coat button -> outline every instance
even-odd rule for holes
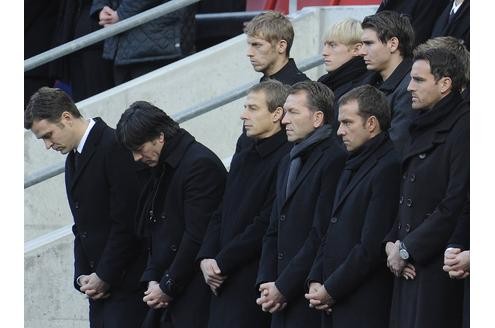
[[[413,203],[413,202],[411,199],[407,199],[406,202],[406,204],[408,207],[412,207]]]
[[[336,217],[332,217],[330,220],[331,223],[336,223],[337,222],[337,218]]]
[[[409,232],[411,228],[410,224],[406,224],[405,227],[405,231],[408,232]]]
[[[404,200],[404,197],[402,196],[400,196],[399,203],[402,204]]]
[[[284,257],[284,253],[283,252],[279,252],[278,255],[278,260],[282,260]]]
[[[413,182],[417,179],[416,178],[415,174],[411,174],[410,179],[411,182]]]
[[[406,180],[407,178],[407,174],[403,174],[402,176],[403,180]]]
[[[282,222],[286,220],[286,219],[285,215],[281,215],[280,217],[280,221]]]
[[[87,232],[83,232],[80,234],[81,238],[87,238],[87,234],[88,236]]]
[[[163,220],[167,219],[166,218],[165,214],[163,214],[159,217]]]
[[[94,268],[95,266],[95,262],[93,261],[89,261],[89,264],[90,268]]]
[[[402,225],[399,221],[398,228],[398,230],[400,230]]]
[[[80,203],[76,202],[75,201],[74,206],[76,209],[79,209],[79,204]]]
[[[425,154],[427,153],[421,153],[423,154],[419,154],[418,158],[419,156],[419,159],[425,159],[427,155]]]
[[[174,244],[173,243],[170,247],[170,249],[174,252],[178,251],[177,250],[177,246]]]
[[[426,213],[425,216],[425,218],[427,218],[432,214],[430,213]]]

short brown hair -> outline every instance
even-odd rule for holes
[[[58,123],[60,120],[63,112],[68,112],[77,118],[81,117],[80,113],[72,99],[63,90],[56,88],[42,87],[32,95],[29,102],[26,107],[24,114],[24,125],[25,129],[31,129],[33,121],[41,120],[45,119],[52,123]]]
[[[244,33],[249,36],[261,38],[271,43],[272,45],[279,41],[284,40],[287,42],[287,47],[286,56],[289,57],[290,51],[294,37],[294,32],[293,27],[289,19],[280,12],[272,11],[267,11],[256,16],[248,23],[244,29]]]
[[[283,107],[283,106],[288,95],[289,86],[285,85],[278,81],[270,79],[271,80],[264,81],[260,83],[255,85],[249,89],[247,93],[255,92],[259,92],[261,91],[265,93],[267,105],[269,112],[273,113],[278,107]]]

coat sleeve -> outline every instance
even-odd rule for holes
[[[212,215],[206,231],[205,236],[200,249],[197,256],[196,261],[199,262],[203,259],[207,259],[214,258],[218,252],[220,247],[221,220],[222,210],[220,206]]]
[[[324,257],[323,251],[325,246],[326,240],[326,235],[325,235],[318,250],[317,254],[313,263],[309,274],[306,280],[306,287],[307,285],[308,287],[311,282],[316,282],[323,283],[323,255]]]
[[[99,14],[103,7],[107,6],[111,7],[111,0],[93,0],[90,8],[90,12],[89,13],[92,18],[97,20],[98,22],[99,20]]]
[[[465,120],[461,118],[458,123],[454,126],[451,133],[452,138],[448,138],[446,142],[450,143],[449,150],[450,153],[446,153],[449,159],[448,175],[449,174],[447,187],[443,198],[428,218],[414,230],[409,233],[403,240],[403,242],[413,260],[419,263],[425,263],[435,256],[443,252],[447,243],[455,228],[467,200],[469,189],[469,164],[470,160],[469,137],[469,119]]]
[[[249,262],[259,257],[262,246],[263,237],[270,223],[270,215],[275,197],[275,189],[276,175],[273,175],[273,180],[262,208],[252,221],[245,229],[226,245],[222,249],[215,258],[223,274],[230,274],[239,268],[244,264]]]
[[[459,248],[462,250],[470,250],[470,213],[469,200],[467,200],[461,216],[459,219],[454,232],[451,237],[447,246],[448,247]]]
[[[263,238],[263,242],[261,255],[259,264],[258,273],[256,281],[256,289],[261,284],[267,282],[275,281],[277,274],[277,245],[278,229],[277,210],[276,205],[274,205],[270,216],[270,223],[265,234]]]
[[[89,275],[92,271],[90,267],[86,257],[83,252],[81,242],[78,235],[77,227],[75,224],[72,226],[72,230],[75,237],[74,242],[74,278],[73,282],[75,289],[79,291],[80,287],[77,283],[77,278],[81,275]]]
[[[188,176],[185,178],[183,210],[184,220],[184,231],[175,258],[160,281],[160,288],[168,295],[173,298],[177,297],[186,286],[192,278],[195,272],[199,270],[195,262],[211,216],[220,203],[223,193],[225,185],[226,171],[222,164],[208,157],[204,157],[192,163]]]
[[[140,189],[133,160],[130,152],[121,147],[114,144],[107,153],[105,159],[105,169],[107,180],[110,190],[110,206],[109,219],[111,222],[111,226],[104,249],[95,271],[100,278],[111,285],[119,280],[123,275],[126,268],[135,258],[141,250],[141,245],[134,232],[134,223],[136,207]]]
[[[400,166],[398,161],[385,165],[372,180],[372,190],[362,227],[360,240],[351,250],[346,258],[324,282],[325,287],[328,293],[337,301],[348,295],[361,285],[378,266],[385,265],[382,250],[382,242],[385,236],[390,229],[397,213],[398,203],[390,200],[396,199],[399,193],[400,183]]]

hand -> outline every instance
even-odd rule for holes
[[[115,11],[111,8],[107,6],[106,6],[100,11],[99,18],[99,25],[106,27],[119,21],[119,17],[117,13],[117,11]]]
[[[462,279],[466,278],[469,274],[470,260],[470,250],[462,251],[458,248],[449,248],[445,251],[444,258],[444,263],[443,270],[449,273],[450,278],[457,279]]]
[[[405,267],[403,269],[401,276],[407,280],[414,280],[416,276],[416,273],[415,268],[412,264],[408,263],[407,263]]]
[[[324,312],[328,314],[332,311],[331,307],[336,303],[326,290],[325,286],[319,283],[313,282],[310,286],[309,292],[305,296],[306,299],[309,300],[309,307],[314,308],[317,310],[326,311]]]
[[[227,278],[227,276],[221,275],[221,271],[215,259],[203,259],[200,263],[200,267],[204,277],[206,284],[208,284],[213,293],[217,296],[217,290]]]
[[[399,248],[400,242],[398,239],[395,243],[389,242],[386,245],[386,252],[388,256],[387,259],[387,266],[390,270],[396,277],[400,277],[403,269],[405,267],[406,263],[399,255]]]
[[[80,277],[79,281],[82,285],[80,291],[86,294],[90,298],[94,300],[103,299],[108,298],[111,294],[107,293],[110,287],[109,284],[99,278],[97,274],[94,272],[89,275],[84,275]]]
[[[287,305],[285,298],[276,286],[274,282],[267,282],[269,283],[264,283],[260,285],[259,290],[261,292],[261,296],[256,300],[256,303],[261,306],[263,311],[272,313],[283,310]]]
[[[157,281],[150,281],[148,284],[148,289],[144,293],[143,301],[146,302],[149,307],[155,309],[166,308],[172,300],[172,298],[165,294],[161,289]]]

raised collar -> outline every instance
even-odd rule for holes
[[[254,143],[254,150],[258,153],[261,158],[263,158],[271,154],[281,146],[287,142],[287,137],[285,131],[285,129],[281,129],[280,131],[273,135],[269,137],[264,139],[258,140]]]
[[[168,139],[163,148],[159,159],[160,167],[166,164],[174,168],[176,168],[183,156],[187,149],[195,140],[195,138],[185,130],[181,128],[173,137]]]
[[[410,73],[412,65],[412,59],[406,57],[396,68],[392,73],[387,80],[383,81],[380,74],[377,72],[374,73],[367,82],[368,83],[376,87],[380,90],[386,94],[392,93],[398,86],[404,78]]]
[[[266,81],[270,79],[276,80],[282,82],[282,83],[291,85],[297,82],[301,81],[310,80],[307,76],[298,69],[293,59],[289,57],[287,64],[282,67],[279,71],[274,74],[270,76],[263,76],[260,80],[260,82]]]

